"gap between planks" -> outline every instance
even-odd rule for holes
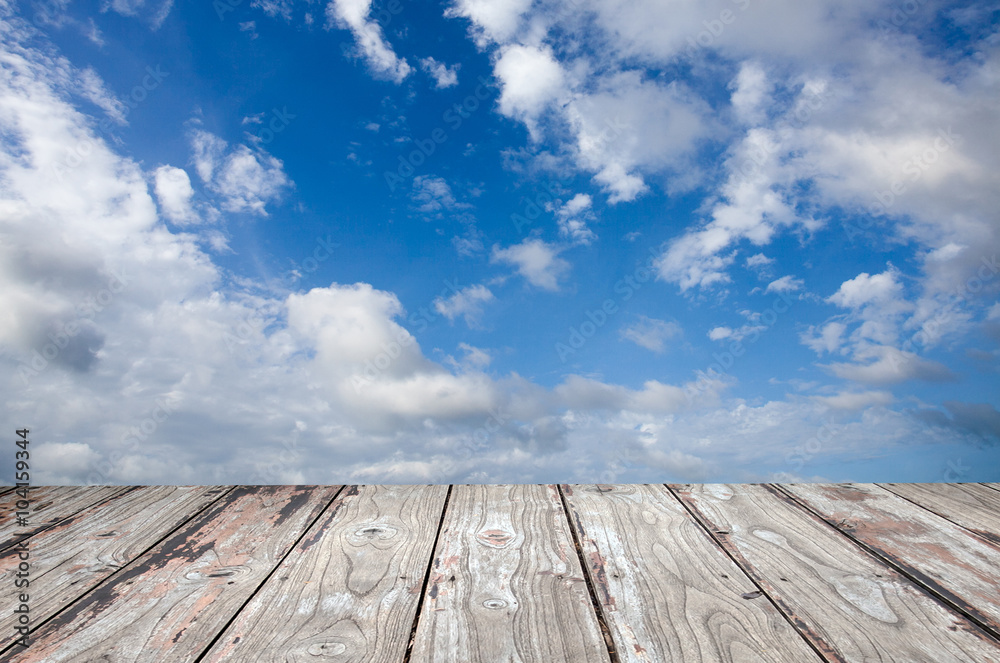
[[[565,484],[561,484],[556,486],[559,493],[565,519],[575,547],[583,575],[597,620],[608,652],[611,663],[621,663],[616,648],[595,588],[590,573],[579,538],[579,533],[570,520],[570,511],[563,488]]]
[[[109,574],[98,583],[66,604],[43,620],[32,627],[29,633],[29,638],[39,630],[71,608],[89,594],[111,581],[142,558],[151,550],[221,499],[236,487],[230,485],[220,492],[218,496],[194,511],[185,519],[172,529],[143,549],[130,561]],[[60,521],[70,518],[87,509],[101,505],[112,499],[124,499],[131,493],[144,488],[144,486],[134,486],[125,492],[114,494],[105,499],[97,501],[89,506],[71,514]],[[10,654],[17,646],[16,642],[13,642],[0,650],[0,656]],[[42,532],[34,532],[33,536]],[[59,523],[54,523],[51,527],[55,526]]]
[[[220,638],[224,635],[231,625],[262,588],[279,569],[285,560],[296,548],[311,529],[327,511],[334,502],[345,490],[348,486],[342,485],[325,506],[317,513],[316,517],[305,526],[300,534],[288,548],[284,555],[278,560],[257,586],[223,626],[218,631],[215,636],[205,647],[192,663],[200,663],[212,649]]]
[[[982,620],[937,590],[930,586],[910,570],[890,558],[883,555],[878,551],[854,536],[848,530],[839,528],[825,519],[822,514],[779,484],[764,484],[764,487],[802,509],[820,521],[825,526],[841,534],[879,562],[895,571],[908,579],[923,592],[950,610],[960,615],[982,631],[984,635],[996,642],[1000,642],[1000,633]],[[918,504],[917,506],[938,517],[944,518]],[[905,499],[888,490],[884,489],[898,499]]]
[[[677,500],[694,521],[703,529],[710,538],[733,562],[767,599],[790,625],[803,641],[824,661],[830,660],[828,656],[817,646],[807,634],[801,631],[799,627],[787,612],[770,594],[755,576],[754,570],[748,567],[749,563],[743,560],[746,564],[740,562],[742,557],[738,558],[732,554],[728,548],[718,537],[715,531],[704,522],[696,512],[677,495],[671,484],[663,484],[667,493]]]
[[[449,485],[445,497],[434,540],[430,550],[430,554],[415,613],[411,628],[408,642],[403,659],[403,663],[410,663],[417,630],[434,563],[434,559],[437,551],[441,533],[448,509],[454,485]]]

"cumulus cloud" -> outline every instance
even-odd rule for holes
[[[884,391],[873,391],[857,392],[843,391],[833,396],[818,396],[813,399],[831,409],[842,410],[860,411],[872,406],[887,405],[892,403],[894,399],[891,393]]]
[[[593,201],[589,195],[580,193],[556,209],[556,216],[561,236],[575,243],[588,245],[597,237],[587,226],[587,220],[594,218],[591,210]]]
[[[790,275],[786,275],[768,284],[765,290],[765,293],[775,292],[780,293],[794,292],[800,290],[805,285],[803,280]]]
[[[639,320],[631,325],[624,328],[620,331],[620,336],[656,353],[663,353],[667,348],[667,343],[683,337],[683,330],[677,322],[656,319],[645,316],[639,316]]]
[[[386,42],[381,26],[369,18],[372,0],[331,0],[326,8],[327,28],[337,27],[350,30],[354,37],[357,48],[375,75],[386,78],[396,83],[400,83],[411,73],[412,69],[405,59],[398,57],[390,45]]]
[[[432,57],[427,57],[420,60],[421,68],[434,79],[436,88],[441,89],[452,87],[458,84],[457,72],[461,65],[455,64],[450,67],[436,60]]]
[[[528,238],[520,243],[502,249],[498,246],[493,247],[491,262],[513,265],[521,275],[531,284],[544,290],[555,291],[559,290],[559,280],[570,270],[570,263],[557,256],[562,249],[536,238]]]
[[[194,193],[187,172],[182,169],[170,166],[161,166],[154,173],[155,192],[162,212],[169,220],[178,225],[198,223],[201,219],[191,203]]]
[[[190,140],[196,171],[207,186],[223,197],[222,208],[230,212],[246,212],[266,216],[266,203],[277,201],[292,184],[284,171],[282,162],[261,149],[254,149],[242,144],[230,148],[226,141],[202,129],[195,129],[191,132]]]
[[[484,305],[494,300],[495,296],[489,288],[480,284],[467,287],[457,291],[449,297],[445,298],[439,297],[433,302],[436,311],[452,321],[461,315],[469,327],[477,327],[484,311]]]

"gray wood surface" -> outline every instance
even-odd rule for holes
[[[961,527],[874,484],[831,485],[827,484],[795,484],[782,487],[849,537],[860,542],[965,613],[1000,638],[1000,549]]]
[[[610,660],[594,610],[557,487],[552,485],[455,486],[449,501],[416,634],[411,661],[434,662],[556,661],[597,662]]]
[[[1000,661],[1000,647],[972,624],[948,610],[905,578],[793,503],[756,485],[689,485],[672,487],[734,556],[829,661],[884,663]]]
[[[4,514],[0,527],[0,551],[5,550],[21,540],[43,531],[62,520],[86,508],[116,495],[119,495],[133,489],[128,487],[114,486],[72,486],[68,487],[54,486],[41,486],[29,488],[29,527],[18,526],[14,516],[15,505],[20,498],[15,492],[0,498],[0,513]]]
[[[978,484],[894,484],[881,485],[892,492],[924,507],[981,536],[995,545],[1000,545],[1000,492]]]
[[[32,621],[37,626],[132,561],[186,521],[195,513],[220,497],[224,490],[219,487],[186,487],[161,486],[142,488],[119,495],[101,504],[87,508],[63,520],[30,539],[30,604]],[[14,554],[0,558],[0,586],[13,587],[19,560]],[[0,649],[15,639],[15,614],[4,610],[0,615]]]
[[[138,662],[193,661],[232,618],[308,527],[329,504],[339,487],[240,486],[232,490],[157,546],[41,627],[28,650],[4,655],[4,659],[21,663],[102,662]]]
[[[765,597],[745,598],[758,588],[715,543],[675,497],[659,485],[564,486],[572,522],[577,529],[585,559],[620,660],[640,662],[663,661],[694,663],[716,661],[803,663],[820,659]]]
[[[301,541],[203,659],[205,663],[247,661],[272,662],[340,661],[401,662],[406,650],[449,487],[445,486],[363,486],[349,488]]]

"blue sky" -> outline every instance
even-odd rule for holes
[[[439,4],[406,0],[24,1],[1,0],[3,79],[0,89],[0,289],[3,422],[33,430],[36,483],[306,483],[780,481],[1000,481],[1000,277],[999,4],[995,3],[901,2],[461,0]]]

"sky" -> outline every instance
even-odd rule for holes
[[[807,481],[1000,481],[1000,3],[926,0],[453,0],[443,3],[411,0],[0,0],[0,417],[8,436],[29,428],[34,484],[625,483]],[[0,461],[3,483],[13,483],[13,445]]]

